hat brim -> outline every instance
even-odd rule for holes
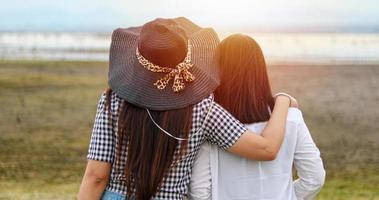
[[[165,110],[180,109],[200,101],[209,95],[216,89],[219,84],[219,75],[216,54],[216,48],[219,43],[219,39],[215,31],[210,28],[202,28],[192,25],[185,20],[181,19],[180,24],[188,34],[192,47],[192,61],[194,65],[189,71],[196,77],[194,81],[190,83],[185,82],[185,90],[178,92],[174,92],[171,87],[172,81],[162,90],[158,89],[154,84],[157,80],[163,77],[166,73],[156,73],[145,69],[138,61],[135,53],[138,43],[140,28],[136,27],[132,28],[115,30],[112,35],[112,41],[110,51],[109,85],[117,94],[128,102],[141,107],[160,111]]]

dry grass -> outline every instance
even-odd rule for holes
[[[0,61],[0,68],[0,172],[0,199],[74,199],[85,165],[85,157],[89,140],[90,132],[99,95],[106,86],[107,63],[95,62],[40,62]],[[323,200],[349,199],[353,200],[368,199],[375,200],[379,199],[379,169],[379,111],[377,107],[379,100],[379,67],[373,66],[271,66],[270,73],[275,91],[286,91],[298,98],[313,136],[322,153],[327,170],[327,181],[318,199]]]
[[[379,122],[379,109],[377,109],[379,98],[379,66],[274,66],[269,69],[273,82],[273,86],[276,91],[281,90],[285,90],[297,97],[304,112],[305,118],[316,142],[320,148],[328,170],[330,175],[338,175],[339,172],[362,173],[364,174],[367,169],[378,169],[379,163]]]

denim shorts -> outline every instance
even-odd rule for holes
[[[127,199],[131,200],[135,200],[135,198],[134,197],[128,198],[126,196],[119,193],[106,190],[105,190],[102,195],[101,200],[127,200]],[[152,198],[151,200],[156,200]]]
[[[106,190],[105,190],[102,196],[101,200],[125,200],[127,199],[126,196],[119,193],[114,192]]]

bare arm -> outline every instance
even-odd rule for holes
[[[116,134],[115,133],[112,125],[109,113],[105,109],[105,93],[103,93],[99,101],[89,147],[87,158],[88,162],[86,168],[82,181],[78,195],[78,200],[95,199],[100,199],[108,183],[110,175],[111,167],[111,163],[113,163],[115,155]]]
[[[106,187],[109,180],[111,165],[110,163],[98,161],[90,160],[88,160],[87,166],[85,172],[80,188],[78,195],[78,200],[91,200],[100,199]]]
[[[276,99],[275,106],[270,119],[267,124],[261,135],[254,134],[253,132],[248,130],[239,138],[235,144],[228,149],[229,152],[245,157],[249,159],[258,160],[274,160],[278,152],[283,141],[285,130],[285,126],[287,118],[288,109],[291,102],[290,98],[283,96],[278,96]]]

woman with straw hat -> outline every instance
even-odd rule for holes
[[[237,120],[223,108],[213,101],[213,92],[219,84],[216,50],[219,40],[213,29],[199,27],[185,18],[156,19],[141,26],[114,30],[110,51],[109,88],[101,97],[98,106],[89,149],[87,166],[78,195],[78,199],[136,199],[140,200],[157,199],[184,199],[187,195],[187,189],[191,176],[191,168],[200,146],[205,140],[231,152],[250,159],[257,158],[264,160],[274,159],[282,143],[288,107],[292,104],[296,104],[296,100],[286,95],[277,96],[270,121],[261,135],[252,134]]]

